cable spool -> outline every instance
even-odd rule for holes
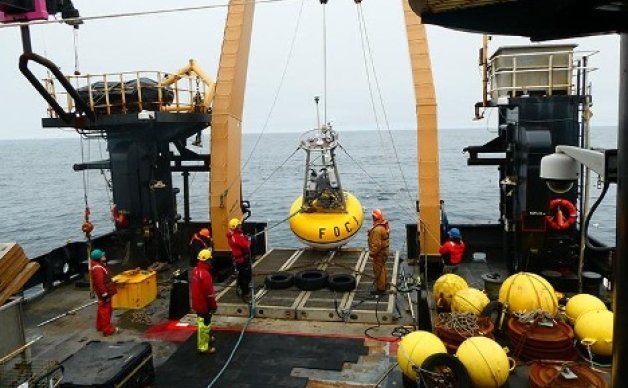
[[[577,294],[568,300],[565,308],[565,312],[570,322],[574,324],[580,316],[590,311],[599,310],[607,310],[607,308],[603,301],[596,297],[592,295],[588,294]]]
[[[464,341],[457,350],[456,355],[466,368],[474,386],[483,388],[500,387],[505,384],[508,379],[510,370],[514,368],[514,360],[508,358],[506,352],[498,343],[491,339],[484,337],[471,337]],[[512,360],[513,364],[511,369],[510,361]]]
[[[547,280],[536,274],[525,272],[520,272],[507,278],[501,286],[499,294],[499,301],[507,306],[509,312],[516,313],[537,310],[544,310],[552,315],[556,315],[558,308],[558,302],[556,294],[553,287]]]
[[[405,376],[411,379],[412,381],[416,381],[416,373],[412,366],[420,367],[425,359],[430,356],[437,353],[447,353],[446,348],[442,341],[435,335],[429,332],[420,330],[409,333],[401,339],[397,352],[397,360],[400,368]]]
[[[448,309],[452,302],[454,295],[459,291],[469,287],[465,279],[455,274],[445,274],[438,278],[434,284],[433,289],[433,297],[438,306]]]
[[[474,288],[468,287],[457,292],[454,296],[452,302],[452,312],[470,313],[476,315],[480,315],[489,302],[489,300],[486,294],[479,290]]]
[[[608,356],[612,355],[613,321],[613,312],[606,310],[594,310],[583,314],[576,320],[575,331],[576,335],[583,345],[588,346],[595,355]]]

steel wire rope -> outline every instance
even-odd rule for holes
[[[324,117],[324,124],[327,125],[327,102],[328,98],[327,91],[327,40],[326,17],[326,2],[320,1],[323,6],[323,41],[323,95],[324,103],[323,107],[324,111],[323,113]]]
[[[365,57],[368,53],[370,67],[373,74],[373,77],[382,114],[390,140],[395,157],[396,162],[409,199],[411,202],[416,200],[410,195],[410,191],[400,162],[397,148],[391,130],[378,78],[369,38],[368,36],[366,22],[362,10],[361,3],[357,3],[358,17],[360,26],[363,54]],[[373,98],[370,83],[370,77],[368,77],[369,81],[369,88],[371,99]],[[375,112],[374,102],[372,100],[373,107]],[[379,133],[380,129],[378,124],[377,129]],[[366,70],[368,76],[368,67]],[[365,67],[366,65],[366,58],[365,60]]]
[[[247,159],[243,165],[242,170],[246,167],[251,159],[261,139],[267,128],[276,105],[281,90],[283,86],[289,65],[293,56],[296,40],[301,22],[303,10],[304,0],[301,0],[301,4],[299,10],[296,23],[287,57],[284,66],[282,74],[267,116],[262,128],[262,130],[257,138],[251,151]]]
[[[363,171],[376,186],[381,190],[385,189],[374,177],[370,175],[368,171],[351,155],[348,152],[341,144],[338,144],[338,148],[345,152],[351,161],[355,163],[358,168]],[[397,201],[395,204],[406,216],[410,216],[411,220],[414,216],[411,211],[407,208],[403,206]]]
[[[306,0],[301,0],[301,4],[298,13],[297,19],[291,41],[290,46],[280,79],[279,84],[277,88],[270,108],[265,120],[261,131],[257,137],[255,142],[245,162],[242,166],[237,176],[226,189],[224,193],[226,194],[237,180],[241,179],[242,171],[247,167],[253,156],[268,126],[276,105],[286,77],[287,72],[293,56],[296,40],[300,27],[302,18],[304,2]],[[262,184],[255,189],[248,197],[252,197],[254,193],[268,180],[264,180]]]
[[[65,23],[72,24],[78,22],[82,22],[94,20],[111,19],[126,17],[131,17],[152,15],[168,13],[172,13],[213,9],[227,8],[230,4],[213,4],[215,5],[210,5],[164,9],[152,11],[147,11],[129,12],[105,15],[58,19],[55,16],[55,20],[38,20],[26,22],[17,22],[9,24],[0,24],[0,29],[5,28],[18,27],[32,25],[55,24],[61,24]],[[246,1],[234,2],[231,5],[245,5],[251,3],[259,4],[272,3],[287,2],[291,0],[256,0],[252,1]]]
[[[300,148],[298,146],[282,163],[273,170],[269,176],[262,180],[262,182],[249,194],[249,198],[252,198],[257,191],[278,171],[298,152]]]
[[[380,145],[384,151],[384,139],[382,135],[380,130],[379,117],[377,113],[377,108],[374,99],[370,73],[368,64],[368,60],[366,52],[364,34],[365,36],[365,31],[362,31],[366,28],[362,24],[360,17],[361,11],[361,7],[356,7],[356,15],[358,20],[358,24],[360,35],[360,39],[362,50],[362,57],[366,76],[367,80],[367,85],[369,93],[369,98],[377,131],[376,131],[378,136],[380,140]],[[391,175],[392,177],[392,169],[388,166]],[[382,153],[387,154],[386,151]]]
[[[223,366],[213,379],[208,385],[207,388],[211,388],[220,378],[226,370],[232,361],[235,354],[239,347],[250,322],[255,318],[256,310],[256,304],[254,287],[254,283],[252,283],[251,290],[251,295],[254,295],[251,299],[249,312],[249,316],[246,321],[234,346],[229,356],[225,362]]]

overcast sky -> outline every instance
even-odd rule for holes
[[[323,83],[323,34],[322,7],[317,0],[287,0],[257,5],[249,66],[243,127],[245,133],[261,132],[268,119],[267,132],[303,132],[316,126],[316,113],[313,96],[326,97],[327,118],[333,121],[337,130],[375,129],[376,125],[369,93],[355,3],[351,0],[333,0],[326,6],[327,52],[327,94]],[[176,71],[193,58],[211,75],[216,75],[222,39],[226,7],[205,10],[89,21],[78,29],[78,67],[82,74],[144,70]],[[389,129],[415,129],[413,90],[400,0],[364,0],[361,5],[366,21],[366,28]],[[482,36],[428,26],[428,36],[439,111],[438,120],[440,128],[487,127],[487,121],[472,122],[473,105],[481,99],[481,79],[477,61]],[[16,65],[22,49],[19,28],[0,28],[0,77],[2,88],[0,139],[73,136],[58,129],[41,129],[41,119],[46,113],[46,104],[20,73]],[[593,125],[617,125],[619,36],[611,35],[548,43],[578,43],[580,50],[600,50],[589,62],[598,69],[592,76],[594,108]],[[74,72],[73,30],[67,25],[31,25],[33,50],[55,62],[65,74]],[[120,1],[73,0],[83,17],[224,3],[228,0]],[[491,53],[499,46],[529,44],[525,38],[493,37],[490,48]],[[290,47],[303,4],[294,52],[289,56]],[[30,65],[39,76],[45,74],[36,65]],[[382,129],[386,127],[380,111],[379,122]],[[285,66],[289,60],[284,81],[280,83]],[[276,96],[278,101],[270,114]]]

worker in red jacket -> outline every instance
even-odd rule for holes
[[[211,334],[211,321],[213,313],[217,310],[217,305],[211,272],[211,266],[212,252],[208,249],[204,249],[199,252],[196,265],[192,272],[190,286],[191,290],[192,306],[197,315],[197,348],[200,353],[213,353],[217,350],[212,346],[214,338]]]
[[[243,233],[240,219],[234,218],[229,221],[227,233],[226,232],[228,243],[231,249],[232,257],[235,267],[238,272],[236,293],[240,296],[245,303],[251,302],[250,288],[250,284],[252,277],[251,252],[250,253],[251,242],[247,236]]]
[[[107,265],[107,259],[105,253],[99,249],[94,249],[91,253],[90,274],[93,287],[98,300],[97,305],[97,312],[96,327],[98,331],[102,332],[102,336],[108,336],[116,333],[120,330],[111,324],[112,308],[112,304],[111,299],[117,292],[115,284],[112,280],[111,271]]]
[[[464,243],[461,238],[461,234],[458,228],[453,228],[448,231],[449,239],[438,249],[442,257],[444,265],[444,273],[457,272],[458,266],[461,262],[466,248]]]

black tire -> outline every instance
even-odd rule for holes
[[[275,272],[270,274],[266,276],[265,281],[265,287],[268,289],[286,289],[292,287],[294,284],[294,276],[292,273],[280,271],[281,272]]]
[[[449,386],[460,388],[469,388],[471,385],[469,374],[464,365],[454,356],[447,353],[436,353],[426,358],[421,365],[421,369],[435,373],[443,374]],[[433,384],[428,375],[430,374],[424,374],[422,381],[424,382],[423,386],[427,388],[444,386],[440,384]]]
[[[349,274],[333,274],[328,277],[328,288],[333,291],[342,292],[346,292],[354,290],[356,286],[356,279],[353,275]]]
[[[315,269],[299,271],[295,276],[294,281],[296,286],[300,289],[306,291],[312,291],[319,290],[326,287],[328,280],[328,276],[327,272],[321,270]]]
[[[412,380],[411,378],[402,373],[402,384],[404,388],[416,388],[419,386],[417,382]]]

